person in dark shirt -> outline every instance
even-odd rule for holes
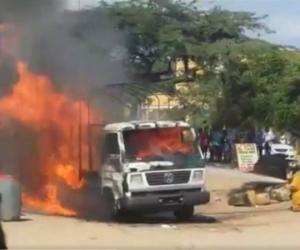
[[[211,131],[210,136],[210,147],[211,161],[215,161],[220,162],[222,157],[222,132],[219,130],[215,128],[214,127]]]
[[[247,134],[247,143],[255,143],[255,130],[254,129],[250,129],[248,133]]]
[[[258,150],[259,156],[260,157],[261,157],[263,153],[264,141],[264,136],[263,132],[264,131],[258,130],[255,135],[255,142]]]
[[[1,221],[0,222],[0,249],[7,249],[6,239],[5,235]],[[0,192],[0,203],[2,203],[2,195]]]
[[[2,223],[0,223],[0,249],[8,249],[7,247],[5,235],[3,228]]]
[[[224,160],[225,163],[230,162],[231,158],[231,144],[228,137],[228,133],[226,128],[223,128],[222,132],[221,143],[221,153],[220,160]]]
[[[222,144],[223,146],[226,141],[227,137],[227,130],[228,129],[224,128],[222,130],[221,142],[221,146]]]

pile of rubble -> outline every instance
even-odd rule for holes
[[[291,197],[290,190],[286,189],[284,184],[269,184],[257,182],[248,183],[244,184],[241,188],[237,189],[231,190],[228,195],[228,204],[232,206],[256,206],[267,205],[275,203],[289,201]]]

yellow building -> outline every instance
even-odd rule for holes
[[[161,93],[156,93],[156,94],[148,96],[147,101],[144,102],[141,106],[141,119],[148,120],[157,120],[161,118],[162,118],[162,114],[166,111],[174,108],[180,105],[179,101],[176,97],[172,97]]]
[[[141,119],[149,120],[153,120],[161,119],[166,110],[170,110],[176,108],[180,108],[181,106],[179,99],[176,96],[176,94],[180,94],[186,92],[190,90],[190,85],[194,84],[191,82],[185,81],[185,78],[194,78],[196,74],[201,74],[202,72],[201,70],[197,70],[197,65],[191,60],[188,61],[188,74],[186,74],[186,69],[184,61],[179,57],[175,62],[174,73],[177,79],[183,78],[181,82],[177,83],[175,86],[175,93],[174,97],[171,97],[162,93],[156,93],[152,95],[148,96],[147,100],[141,106]]]

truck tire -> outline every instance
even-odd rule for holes
[[[122,213],[121,212],[118,208],[112,190],[108,188],[107,188],[103,190],[103,205],[100,209],[102,210],[102,220],[106,222],[112,222],[116,221],[120,219]]]
[[[175,216],[177,220],[182,221],[187,221],[191,219],[194,215],[194,207],[192,206],[185,206],[183,207],[178,210],[174,211],[174,216]]]

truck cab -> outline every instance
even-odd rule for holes
[[[129,122],[109,124],[104,127],[102,144],[101,149],[101,167],[99,171],[101,178],[101,188],[105,203],[105,208],[110,218],[115,218],[129,213],[132,214],[155,213],[166,211],[172,211],[177,218],[181,220],[187,220],[193,216],[194,212],[194,206],[208,203],[210,199],[210,194],[205,188],[205,161],[197,142],[195,132],[188,123],[180,121],[133,121]]]

